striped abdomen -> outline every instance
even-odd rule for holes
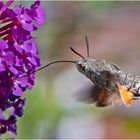
[[[140,96],[140,78],[132,74],[121,72],[120,72],[119,76],[120,74],[119,78],[120,76],[120,84],[126,86],[127,86],[128,90],[129,91],[133,92],[135,97]]]

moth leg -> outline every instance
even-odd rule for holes
[[[117,84],[117,88],[118,87],[121,98],[124,104],[124,105],[128,106],[132,104],[133,100],[133,93],[127,90],[129,89],[125,86],[121,86],[118,82]]]

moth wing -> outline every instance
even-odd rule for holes
[[[100,72],[100,76],[103,81],[105,80],[109,82],[115,81],[115,77],[114,74],[113,74],[106,70],[104,70]]]
[[[96,103],[94,104],[98,107],[105,107],[113,105],[119,104],[123,103],[121,101],[121,99],[118,93],[112,93],[114,94],[107,92],[108,91],[102,89],[96,85],[94,85],[89,87],[85,89],[84,89],[80,92],[79,93],[78,100],[88,103]]]
[[[115,104],[120,102],[120,101],[126,106],[130,106],[132,104],[133,100],[133,93],[129,91],[128,90],[127,86],[123,86],[119,84],[114,75],[107,71],[102,71],[101,73],[103,78],[104,77],[107,81],[108,79],[108,83],[110,83],[111,87],[115,89],[114,92],[116,91],[116,93],[112,94],[110,94],[108,98],[111,98],[108,100],[112,103],[110,104]],[[111,101],[112,99],[113,101],[113,102]],[[117,92],[118,90],[118,94]]]
[[[102,89],[95,85],[95,84],[91,85],[93,86],[89,85],[88,86],[83,88],[83,89],[78,92],[78,96],[77,96],[79,101],[83,101],[87,103],[93,103],[97,101],[98,99],[99,93],[100,93]]]
[[[122,104],[121,98],[120,97],[118,93],[117,92],[115,93],[110,93],[105,90],[103,90],[99,93],[99,97],[96,103],[96,106],[101,107],[105,106],[103,107],[110,106],[118,105]]]

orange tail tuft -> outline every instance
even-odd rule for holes
[[[125,86],[121,86],[118,82],[117,84],[121,97],[122,101],[123,101],[124,105],[128,106],[132,104],[133,100],[133,93],[127,90],[129,89]]]

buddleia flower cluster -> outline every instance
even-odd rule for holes
[[[40,66],[40,60],[38,54],[37,45],[35,39],[31,34],[33,31],[37,31],[39,25],[43,24],[45,15],[43,9],[40,4],[40,1],[36,1],[29,7],[25,7],[20,5],[13,9],[10,9],[10,5],[15,1],[11,0],[7,2],[0,2],[0,136],[7,132],[14,134],[16,134],[17,127],[16,124],[17,118],[23,116],[23,108],[25,104],[25,99],[22,98],[23,92],[27,89],[32,89],[34,84],[35,76],[35,71],[36,67]],[[4,116],[4,111],[8,112],[8,116]]]

